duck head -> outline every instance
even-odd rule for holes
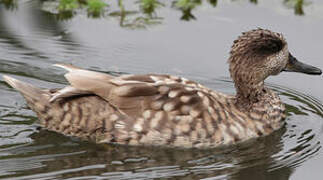
[[[287,43],[282,34],[262,29],[256,29],[244,33],[235,40],[230,53],[229,64],[229,68],[231,77],[235,83],[235,85],[237,92],[237,98],[243,101],[258,101],[260,96],[266,91],[264,87],[264,80],[271,75],[276,75],[283,71],[298,72],[315,75],[319,75],[323,72],[318,68],[300,62],[289,52]]]

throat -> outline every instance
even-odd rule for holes
[[[246,83],[236,84],[236,92],[237,90],[236,99],[236,104],[240,107],[244,109],[250,109],[254,103],[257,103],[262,100],[265,94],[267,94],[267,90],[264,86],[264,82],[261,82],[256,84],[254,83]]]

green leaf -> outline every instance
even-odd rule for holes
[[[88,13],[95,16],[99,16],[101,13],[102,15],[102,13],[104,9],[107,5],[106,3],[101,0],[87,0],[87,4],[88,8],[87,9]]]
[[[58,8],[59,11],[71,11],[79,7],[77,0],[60,0],[60,2]]]

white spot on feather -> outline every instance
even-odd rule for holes
[[[210,106],[209,105],[208,110],[210,114],[214,114],[215,112],[214,108]]]
[[[206,96],[201,92],[199,91],[197,92],[198,96],[202,97]]]
[[[193,91],[194,89],[191,87],[185,87],[185,90],[189,91]]]
[[[161,94],[165,94],[168,93],[168,92],[170,88],[167,86],[160,86],[158,89],[158,90]]]
[[[183,78],[181,78],[182,82],[186,83],[188,80],[189,79]]]
[[[179,93],[179,91],[177,91],[173,90],[169,92],[168,96],[171,98],[172,98],[176,97]]]
[[[183,96],[181,96],[180,99],[183,103],[186,103],[190,101],[191,100],[191,96],[185,95]]]
[[[116,123],[115,126],[116,129],[123,129],[125,127],[125,123],[122,121],[120,121]]]
[[[198,117],[201,113],[201,111],[197,109],[194,109],[190,111],[190,115],[194,117]]]
[[[145,119],[149,119],[151,116],[151,111],[150,110],[146,110],[143,114],[143,116]]]
[[[166,111],[172,111],[175,107],[175,103],[173,102],[169,102],[167,103],[163,106],[163,109]]]
[[[63,109],[65,112],[69,111],[69,107],[68,103],[65,103],[63,107]]]
[[[116,114],[112,114],[110,117],[111,122],[112,121],[115,121],[119,118]]]
[[[150,76],[151,79],[156,82],[159,81],[161,80],[157,77],[155,76]]]
[[[144,119],[142,118],[138,118],[138,119],[133,127],[136,132],[141,132],[143,130],[143,126],[142,126],[144,122]]]
[[[232,126],[231,124],[230,129],[234,134],[239,135],[239,131],[233,124]]]
[[[152,128],[156,128],[159,123],[159,122],[162,118],[163,117],[163,113],[164,112],[160,111],[158,112],[157,112],[152,120],[151,119],[150,126]]]
[[[137,132],[141,132],[143,128],[141,124],[137,123],[134,125],[134,130]]]

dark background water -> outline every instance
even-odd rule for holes
[[[216,90],[228,93],[234,93],[233,85],[229,78],[227,59],[231,43],[241,32],[260,27],[283,33],[289,44],[289,49],[299,60],[323,68],[322,54],[323,10],[323,1],[313,0],[303,6],[304,15],[295,15],[295,11],[281,0],[259,0],[257,4],[246,1],[218,1],[216,8],[205,1],[190,12],[195,17],[189,21],[181,20],[183,12],[172,7],[172,2],[165,1],[165,6],[157,9],[154,18],[144,23],[135,22],[137,17],[147,17],[138,10],[138,5],[129,0],[124,2],[125,9],[131,13],[123,18],[116,15],[120,11],[115,0],[110,4],[105,15],[100,18],[89,18],[85,10],[77,10],[73,17],[64,21],[56,9],[57,1],[19,0],[14,6],[6,7],[4,3],[0,4],[0,74],[7,74],[42,87],[62,87],[66,82],[63,77],[64,71],[50,66],[58,62],[70,63],[85,68],[114,74],[135,73],[164,73],[181,75],[199,82]],[[96,145],[43,130],[37,129],[37,117],[26,106],[22,97],[3,82],[0,76],[0,178],[22,179],[124,179],[175,178],[190,179],[320,179],[323,156],[321,151],[323,110],[322,103],[322,76],[310,76],[293,73],[283,73],[267,80],[270,86],[280,94],[288,109],[287,124],[283,129],[267,137],[226,149],[206,150],[186,150],[155,148],[142,148],[105,145]]]

